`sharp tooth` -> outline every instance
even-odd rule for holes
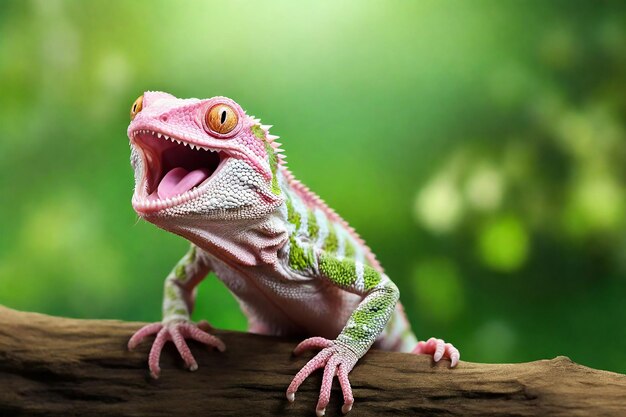
[[[203,150],[207,151],[210,149],[206,147],[201,147]]]
[[[270,129],[273,125],[261,125],[261,128],[266,131]]]
[[[157,137],[160,138],[161,138],[162,134],[161,136],[161,133],[157,133]]]
[[[170,137],[169,136],[164,134],[163,136],[166,140],[170,140]]]
[[[196,148],[197,147],[193,144],[190,144],[191,149],[195,150]]]

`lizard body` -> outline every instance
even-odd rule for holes
[[[351,410],[353,399],[347,374],[373,344],[381,349],[431,354],[437,362],[443,357],[449,358],[453,367],[459,361],[459,352],[451,344],[432,338],[425,342],[417,342],[399,302],[399,291],[383,270],[373,253],[353,229],[287,169],[280,145],[259,120],[247,115],[236,102],[224,97],[205,99],[180,99],[163,92],[146,92],[133,105],[128,133],[131,146],[131,163],[135,172],[134,209],[142,218],[191,242],[190,249],[164,281],[163,322],[147,325],[130,338],[129,348],[134,348],[146,335],[157,334],[148,359],[151,374],[158,378],[160,353],[165,341],[173,341],[189,369],[195,370],[197,365],[184,340],[191,337],[223,351],[224,344],[210,333],[210,327],[204,321],[196,325],[190,321],[197,284],[212,270],[238,300],[249,322],[249,331],[262,334],[310,336],[294,349],[296,353],[312,348],[322,349],[295,377],[287,390],[287,398],[292,401],[299,385],[316,369],[325,368],[317,411],[322,416],[328,403],[333,376],[337,375],[344,394],[344,412]]]

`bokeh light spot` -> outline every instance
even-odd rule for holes
[[[503,177],[499,171],[493,167],[488,165],[481,165],[476,168],[467,181],[465,191],[467,200],[475,209],[486,211],[497,209],[500,204],[502,199],[504,187],[504,182]]]
[[[570,234],[581,236],[591,231],[608,230],[618,226],[623,220],[624,202],[624,194],[621,188],[610,175],[601,173],[585,174],[583,178],[576,182],[571,193],[569,205],[566,209],[564,218],[566,228]]]
[[[444,258],[435,258],[423,261],[416,265],[413,270],[412,279],[413,288],[418,305],[424,315],[438,322],[449,322],[455,319],[463,309],[464,305],[464,298],[460,276],[456,267],[452,260]]]
[[[427,228],[433,232],[438,233],[444,233],[453,229],[461,218],[462,210],[462,200],[459,191],[451,179],[445,178],[437,178],[421,190],[416,199],[415,212],[418,220]]]
[[[529,247],[529,239],[527,231],[518,217],[510,215],[506,215],[496,219],[488,223],[482,230],[479,235],[478,247],[482,261],[489,267],[495,270],[503,272],[510,272],[516,270],[522,266],[528,257]]]
[[[470,358],[474,361],[492,363],[496,363],[505,361],[512,356],[512,351],[515,347],[517,340],[516,334],[509,324],[500,320],[497,319],[487,322],[480,326],[476,331],[472,339],[472,349],[475,353],[475,357]]]

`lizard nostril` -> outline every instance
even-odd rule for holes
[[[168,118],[166,115],[164,115],[160,117],[160,120],[163,122],[167,122]]]

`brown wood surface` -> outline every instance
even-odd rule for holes
[[[169,343],[161,358],[162,372],[160,380],[151,380],[147,370],[147,352],[151,343],[147,342],[134,352],[128,352],[125,346],[129,337],[142,323],[101,320],[77,320],[16,311],[0,306],[0,416],[313,416],[321,378],[319,371],[304,383],[292,405],[285,398],[285,390],[292,377],[312,354],[297,359],[290,355],[296,341],[232,332],[217,331],[228,347],[224,354],[190,342],[191,348],[199,364],[199,370],[193,373],[185,370],[173,347]],[[484,364],[461,362],[457,369],[449,370],[446,362],[435,366],[427,356],[372,351],[363,358],[351,374],[356,402],[350,416],[622,416],[626,416],[626,376],[592,369],[576,364],[565,357],[520,364]],[[326,416],[341,416],[341,395],[336,384]]]

